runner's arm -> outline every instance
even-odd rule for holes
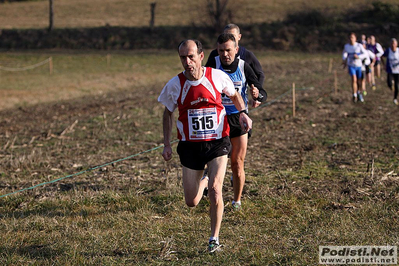
[[[244,73],[247,80],[247,82],[250,87],[252,98],[254,101],[258,101],[260,103],[266,101],[267,97],[267,94],[262,85],[258,80],[253,70],[249,64],[245,63],[244,68]]]
[[[376,45],[377,51],[376,55],[379,59],[384,53],[384,51],[382,47],[378,42]]]
[[[245,60],[252,68],[260,84],[264,85],[265,76],[261,65],[259,61],[254,54],[250,51],[246,50],[245,59]]]
[[[172,157],[171,139],[173,122],[173,112],[169,111],[167,107],[166,106],[164,111],[163,118],[163,125],[164,145],[164,149],[162,155],[165,160],[165,161],[169,161]]]

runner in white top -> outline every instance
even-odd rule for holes
[[[368,95],[367,94],[366,83],[366,79],[369,80],[368,78],[370,73],[370,65],[375,59],[375,54],[369,50],[366,50],[368,56],[364,59],[362,61],[362,91],[364,96]],[[364,48],[366,48],[367,42],[364,40],[362,40],[362,44]]]
[[[387,58],[386,66],[387,78],[387,83],[388,87],[392,89],[392,86],[394,86],[394,103],[395,105],[399,105],[397,97],[398,97],[399,87],[399,55],[398,42],[394,37],[393,39],[392,37],[390,46],[385,52],[381,58],[381,59],[383,63],[383,57]]]
[[[370,38],[370,42],[367,46],[367,49],[371,51],[375,54],[375,62],[371,64],[372,76],[372,87],[374,91],[376,89],[375,74],[377,74],[377,77],[380,78],[381,69],[380,65],[381,61],[381,58],[384,53],[384,51],[382,47],[379,43],[376,42],[375,36],[371,35]]]
[[[355,102],[359,100],[362,101],[363,97],[361,93],[358,93],[359,88],[361,88],[361,82],[362,74],[361,70],[362,64],[362,60],[367,57],[367,52],[363,46],[356,41],[356,37],[355,33],[349,33],[349,43],[345,44],[342,55],[343,63],[344,67],[348,66],[348,72],[351,77],[352,84],[353,100]]]

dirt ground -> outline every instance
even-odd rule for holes
[[[316,175],[325,168],[340,168],[342,175],[361,172],[363,176],[370,175],[371,167],[381,176],[392,171],[396,173],[399,146],[398,121],[399,108],[392,103],[392,93],[385,85],[384,79],[380,80],[377,91],[368,90],[365,103],[352,103],[348,87],[350,78],[342,73],[338,94],[334,93],[332,76],[313,87],[301,88],[296,92],[296,117],[292,111],[292,93],[288,91],[285,96],[281,91],[269,90],[269,98],[266,104],[258,109],[250,110],[250,115],[254,121],[253,135],[249,142],[246,166],[249,175],[277,169],[281,171],[297,171],[305,168],[308,176]],[[51,103],[2,111],[0,123],[1,171],[3,176],[2,187],[4,192],[22,188],[29,184],[40,182],[113,160],[162,145],[161,118],[163,109],[156,101],[159,91],[158,87],[133,91],[114,92],[107,95],[81,98],[74,101]],[[165,164],[160,157],[161,149],[134,158],[134,167],[140,170],[140,179],[151,180],[154,175],[162,175],[163,171],[175,167],[174,171],[178,171],[177,155],[172,164]],[[124,160],[121,164],[132,164]]]

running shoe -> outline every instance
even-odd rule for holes
[[[399,105],[399,103],[397,99],[393,99],[395,100],[393,101],[395,105]]]
[[[232,188],[233,186],[233,175],[231,175],[230,182]]]
[[[363,91],[363,96],[367,96],[367,91]]]
[[[232,203],[233,211],[240,211],[241,209],[241,203],[234,202],[236,203]]]
[[[210,240],[208,247],[208,251],[209,253],[213,253],[217,251],[221,251],[222,244],[221,246],[220,244],[215,241],[217,240],[212,240],[211,242]]]
[[[372,86],[372,90],[376,90],[376,85],[374,83]]]
[[[357,96],[353,96],[353,102],[356,103],[357,101]]]
[[[362,93],[358,92],[358,97],[359,101],[363,103],[364,101],[364,99]]]

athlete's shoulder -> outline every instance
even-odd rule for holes
[[[225,78],[227,76],[228,78],[228,76],[225,72],[220,69],[213,68],[209,67],[207,67],[208,70],[209,68],[212,74],[212,78],[222,78],[220,77]]]
[[[212,57],[210,56],[214,57],[218,56],[218,53],[216,49],[215,49],[213,50],[212,50],[209,56]]]
[[[164,87],[163,91],[164,90],[166,90],[170,92],[174,91],[178,91],[179,90],[181,86],[180,77],[178,76],[183,76],[183,77],[185,76],[180,74],[182,74],[182,72],[180,73],[169,80]]]

